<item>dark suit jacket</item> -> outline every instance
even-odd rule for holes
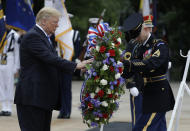
[[[66,73],[73,73],[76,67],[76,63],[71,62],[63,59],[57,56],[56,52],[48,40],[48,39],[42,30],[41,30],[36,26],[30,30],[27,34],[25,34],[22,40],[20,47],[20,60],[21,68],[19,81],[16,90],[14,102],[16,104],[29,105],[38,107],[49,110],[58,109],[60,108],[60,88],[58,84],[59,84],[59,74],[58,74],[60,69],[64,71]]]

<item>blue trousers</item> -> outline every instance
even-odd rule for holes
[[[132,123],[132,131],[165,131],[167,130],[166,125],[166,121],[165,114],[167,113],[163,112],[159,113],[161,112],[150,113],[144,114],[142,108],[142,100],[143,98],[141,93],[139,93],[139,95],[135,97],[134,96],[130,96],[131,111]]]
[[[63,78],[62,82],[60,83],[62,83],[61,92],[61,108],[60,113],[64,115],[69,115],[70,117],[72,105],[72,90],[71,92],[72,88],[72,75],[68,74],[64,74],[62,78]]]
[[[165,114],[166,114],[165,112],[161,113],[156,112],[158,113],[153,113],[143,114],[138,118],[136,123],[132,131],[167,131],[166,122]]]
[[[135,97],[131,95],[130,96],[130,101],[131,111],[132,125],[132,129],[133,129],[136,123],[136,122],[142,114],[142,95],[140,92],[139,95]]]

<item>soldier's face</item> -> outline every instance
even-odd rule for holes
[[[146,27],[142,27],[140,35],[134,40],[141,43],[142,43],[147,39],[149,32],[149,31]]]

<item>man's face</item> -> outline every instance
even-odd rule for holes
[[[46,32],[49,36],[50,35],[54,34],[57,27],[58,27],[59,17],[52,17],[48,18],[45,22],[46,24],[45,28],[46,26]]]

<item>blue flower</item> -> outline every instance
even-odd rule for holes
[[[111,62],[115,62],[114,58],[110,58]]]
[[[93,76],[97,76],[97,73],[95,72],[93,72]]]
[[[110,53],[106,53],[106,56],[109,57],[110,55]]]
[[[114,83],[115,86],[117,84],[117,80],[115,80]]]
[[[112,86],[111,84],[110,89],[113,90],[114,88],[113,84]]]
[[[91,122],[91,126],[94,127],[98,126],[99,125],[95,122]]]

